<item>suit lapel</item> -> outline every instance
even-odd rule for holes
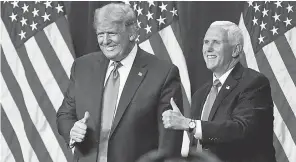
[[[238,83],[238,79],[241,77],[243,70],[243,68],[241,64],[239,63],[237,63],[233,70],[227,78],[225,82],[221,88],[211,110],[210,114],[209,115],[209,119],[207,120],[211,121],[213,118],[218,108],[222,102],[232,91],[236,87]]]
[[[147,72],[147,68],[145,67],[147,64],[146,60],[145,62],[143,51],[138,47],[138,51],[132,67],[128,77],[125,85],[123,89],[116,113],[112,126],[110,135],[111,137],[113,133],[122,118],[122,117],[133,97],[138,88],[142,81],[144,79]]]
[[[93,66],[92,68],[92,72],[90,76],[92,77],[91,82],[92,80],[92,84],[89,85],[93,85],[91,89],[91,96],[95,102],[96,107],[95,107],[89,111],[92,111],[89,113],[93,114],[96,114],[97,117],[93,118],[94,121],[96,125],[96,132],[98,140],[99,138],[99,137],[101,122],[102,99],[104,88],[105,75],[109,64],[109,60],[102,54],[99,54],[96,61]]]

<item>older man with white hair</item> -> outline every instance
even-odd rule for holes
[[[243,35],[237,25],[228,21],[216,21],[211,24],[205,35],[203,45],[203,55],[207,68],[213,72],[213,80],[208,82],[195,92],[192,98],[191,118],[186,118],[178,111],[177,107],[172,100],[172,104],[174,110],[168,110],[163,113],[163,121],[165,128],[179,130],[187,130],[191,135],[191,145],[193,149],[201,149],[209,151],[218,156],[222,161],[229,162],[275,162],[275,151],[273,145],[273,104],[269,80],[262,74],[251,69],[243,67],[239,61],[240,55],[243,55]]]
[[[177,67],[171,63],[157,59],[157,57],[144,51],[137,46],[136,41],[138,30],[136,16],[131,6],[121,3],[111,3],[96,10],[94,17],[94,28],[101,51],[88,54],[76,59],[72,67],[70,83],[63,102],[57,114],[57,118],[58,130],[70,147],[75,147],[74,156],[74,161],[87,162],[133,162],[142,155],[152,150],[158,150],[170,156],[179,155],[181,152],[182,138],[183,131],[165,129],[162,123],[161,114],[166,110],[171,109],[170,100],[172,96],[180,106],[182,103],[181,83]]]

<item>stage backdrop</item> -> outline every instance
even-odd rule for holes
[[[58,135],[55,120],[55,115],[60,105],[69,80],[70,68],[75,58],[79,57],[93,51],[99,50],[93,25],[93,15],[95,9],[110,2],[1,2],[1,138],[1,161],[27,161],[58,162],[71,161],[72,157],[71,151],[67,149],[64,140]],[[237,23],[244,32],[245,40],[245,50],[246,57],[241,58],[242,63],[247,66],[263,73],[268,77],[271,83],[274,102],[274,145],[276,149],[276,155],[279,162],[296,162],[296,127],[292,125],[296,123],[296,101],[294,97],[296,93],[296,31],[295,27],[296,21],[296,2],[159,2],[143,2],[128,2],[137,13],[140,32],[138,40],[140,47],[162,59],[172,62],[179,68],[182,82],[185,111],[185,115],[188,116],[190,107],[191,97],[198,88],[213,76],[211,72],[207,70],[202,56],[202,44],[204,35],[211,22],[218,20],[227,20]],[[183,153],[188,145],[188,140],[184,133]]]

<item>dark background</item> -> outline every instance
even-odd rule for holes
[[[182,41],[183,51],[187,64],[191,85],[192,94],[207,81],[212,78],[212,74],[206,67],[202,55],[202,44],[205,33],[211,23],[217,20],[227,20],[238,24],[241,12],[243,11],[243,2],[239,1],[225,2],[217,1],[206,2],[202,1],[194,2],[189,1],[185,2],[178,2],[178,11]],[[93,21],[94,9],[111,2],[105,1],[90,2],[86,1],[76,1],[74,2],[65,2],[66,12],[67,12],[70,29],[72,36],[76,56],[79,57],[92,51],[100,50],[97,46],[97,42],[95,32],[92,25]]]

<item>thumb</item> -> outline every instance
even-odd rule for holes
[[[80,120],[82,123],[86,123],[90,116],[90,115],[88,111],[86,111],[84,116],[85,117]]]
[[[173,99],[174,98],[171,98],[170,103],[174,112],[180,112],[180,111]]]

